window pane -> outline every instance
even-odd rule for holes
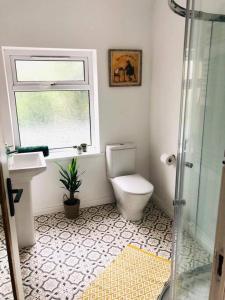
[[[84,81],[84,61],[51,61],[29,60],[28,61],[22,60],[16,60],[16,64],[17,80],[20,81]]]
[[[58,148],[69,147],[83,143],[91,144],[90,131],[89,97],[89,91],[45,91],[41,92],[15,92],[19,129],[21,142],[21,146],[47,145],[51,148]]]

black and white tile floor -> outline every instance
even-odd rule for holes
[[[133,223],[125,220],[117,211],[115,204],[110,204],[101,206],[82,209],[79,218],[75,220],[67,220],[62,212],[55,214],[43,215],[35,218],[36,234],[36,243],[33,247],[22,249],[20,253],[23,281],[26,298],[31,300],[38,299],[42,300],[47,299],[78,299],[82,293],[93,279],[120,253],[127,244],[131,243],[145,249],[167,258],[171,257],[171,229],[172,221],[160,210],[152,203],[146,208],[144,218],[141,222]]]

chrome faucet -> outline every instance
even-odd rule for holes
[[[12,145],[10,145],[10,146],[6,144],[5,145],[5,150],[7,155],[9,155],[13,153],[14,153],[18,152],[16,150],[12,150],[12,152],[10,148],[14,146]]]

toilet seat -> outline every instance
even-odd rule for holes
[[[115,185],[116,185],[123,191],[130,194],[142,195],[152,193],[154,189],[153,185],[140,175],[138,174],[133,174],[131,175],[121,176],[113,178],[112,181]]]

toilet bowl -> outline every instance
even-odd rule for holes
[[[115,195],[117,202],[117,206],[119,211],[125,219],[132,221],[137,221],[142,219],[144,209],[146,206],[152,194],[154,189],[151,183],[138,174],[134,174],[132,175],[122,176],[111,179],[112,184]]]
[[[122,215],[126,219],[132,221],[137,221],[143,218],[143,212],[153,192],[154,188],[152,184],[143,177],[135,172],[135,160],[136,148],[134,144],[131,143],[108,145],[107,144],[106,151],[107,171],[108,177],[112,184],[116,200],[118,210]]]

